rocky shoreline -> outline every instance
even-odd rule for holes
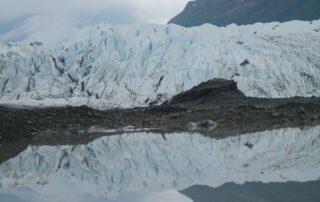
[[[174,97],[170,101],[158,106],[152,106],[145,108],[121,109],[115,109],[104,111],[95,110],[85,106],[77,107],[45,108],[10,108],[0,105],[0,163],[16,155],[22,151],[29,145],[51,145],[74,144],[84,144],[102,136],[140,131],[159,132],[164,134],[172,132],[197,132],[215,138],[221,138],[245,133],[289,127],[304,127],[320,124],[320,97],[305,98],[299,97],[283,99],[246,98],[238,89],[234,81],[215,79],[204,83]]]

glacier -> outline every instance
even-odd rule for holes
[[[315,126],[302,129],[298,128],[291,128],[272,130],[240,135],[222,139],[214,139],[195,133],[175,133],[163,135],[159,134],[142,132],[102,137],[86,145],[40,146],[30,146],[17,156],[5,162],[0,165],[0,190],[11,190],[15,188],[29,188],[38,192],[51,194],[58,193],[66,193],[78,191],[83,194],[113,198],[132,193],[141,194],[164,192],[171,190],[181,190],[197,184],[206,185],[213,187],[217,187],[227,182],[234,182],[240,184],[247,182],[284,182],[291,181],[304,182],[320,179],[320,126]]]
[[[243,26],[230,25],[226,27],[218,27],[207,24],[198,27],[186,28],[174,25],[138,24],[137,25],[115,26],[103,22],[60,37],[52,37],[53,34],[36,34],[22,42],[16,43],[0,42],[0,103],[7,104],[21,104],[40,106],[86,105],[99,109],[103,109],[119,107],[124,108],[136,107],[160,104],[177,94],[189,89],[204,81],[215,78],[232,79],[236,81],[240,90],[247,96],[274,98],[278,98],[298,96],[320,96],[320,20],[307,22],[295,21],[283,23],[259,23]]]

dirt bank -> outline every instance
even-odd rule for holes
[[[198,132],[204,135],[216,138],[223,138],[228,136],[271,129],[287,127],[302,127],[320,124],[320,98],[309,98],[271,99],[251,98],[245,97],[237,88],[233,81],[219,80],[211,80],[174,97],[171,101],[156,107],[128,109],[117,109],[105,111],[99,111],[84,106],[80,107],[74,107],[31,109],[11,108],[0,106],[0,163],[18,154],[30,144],[35,145],[85,144],[100,136],[119,134],[123,132],[144,131],[167,133],[168,132],[179,132],[183,131]],[[190,128],[190,123],[197,127]],[[217,125],[213,125],[208,120],[212,121]]]

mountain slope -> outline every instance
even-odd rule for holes
[[[238,25],[253,24],[257,22],[284,22],[294,20],[306,20],[304,21],[316,20],[320,18],[320,1],[316,0],[263,0],[227,0],[229,1],[221,0],[198,0],[194,1],[190,1],[182,12],[168,22],[188,27],[201,25],[206,23],[210,23],[219,26],[223,26],[234,23],[238,24]]]
[[[47,41],[15,44],[0,43],[0,101],[19,104],[25,104],[27,98],[29,103],[36,104],[88,105],[97,108],[127,107],[144,106],[151,104],[159,104],[179,93],[185,91],[202,82],[215,78],[221,78],[235,80],[238,84],[239,90],[247,96],[267,97],[320,96],[320,21],[306,22],[295,21],[281,24],[277,23],[259,24],[248,26],[231,26],[220,28],[210,25],[189,29],[173,25],[151,25],[113,26],[103,23],[81,30],[67,40],[50,47],[45,46]]]

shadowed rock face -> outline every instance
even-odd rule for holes
[[[196,86],[189,90],[175,96],[171,99],[170,104],[185,103],[193,104],[197,105],[206,103],[217,102],[232,98],[244,98],[245,96],[243,93],[238,90],[236,82],[232,80],[217,79],[213,79],[206,82],[201,83],[200,85]]]
[[[229,1],[221,0],[198,0],[194,1],[190,1],[187,5],[185,10],[168,22],[188,27],[201,25],[206,23],[210,23],[219,26],[223,26],[234,23],[239,25],[252,24],[258,22],[274,22],[272,21],[284,22],[292,20],[314,20],[320,18],[320,1],[316,0],[280,0],[227,0]]]

